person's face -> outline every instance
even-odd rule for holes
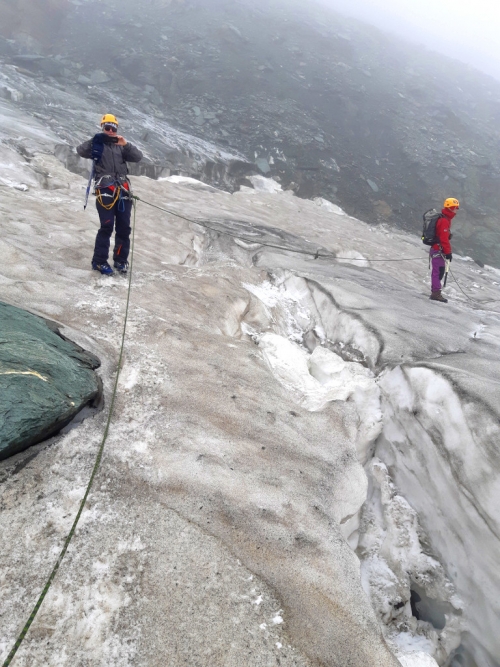
[[[105,123],[102,125],[102,129],[105,134],[109,136],[117,136],[117,133],[118,129],[116,125],[112,123]]]

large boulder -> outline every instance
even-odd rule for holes
[[[100,380],[94,371],[100,364],[98,359],[61,335],[55,324],[21,309],[0,302],[0,460],[7,458],[55,434],[72,420],[75,415],[85,406],[96,401],[101,392]]]

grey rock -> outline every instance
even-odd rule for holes
[[[40,71],[49,76],[54,77],[59,77],[64,76],[66,68],[65,68],[64,64],[54,58],[46,58],[40,62]]]
[[[90,79],[92,84],[95,85],[103,84],[108,82],[111,80],[110,78],[104,71],[100,70],[94,70],[90,75]]]
[[[163,99],[162,98],[156,89],[154,89],[151,93],[149,97],[152,104],[157,105],[157,106],[162,104],[163,103]]]
[[[44,60],[44,57],[38,54],[22,54],[13,56],[13,61],[18,62],[25,65],[25,66],[31,63],[39,63]]]
[[[370,187],[374,192],[378,192],[379,190],[379,188],[377,184],[373,181],[369,179],[366,179],[366,181]]]
[[[271,170],[268,160],[264,158],[258,158],[255,162],[256,165],[262,173],[266,174],[270,172]]]

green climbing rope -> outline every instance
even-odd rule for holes
[[[136,202],[134,198],[133,203],[134,214],[133,218],[128,286],[124,321],[116,375],[110,402],[109,412],[103,436],[97,454],[92,473],[78,511],[58,558],[46,583],[30,615],[8,656],[4,661],[2,667],[8,667],[11,663],[30,628],[50,588],[77,528],[82,513],[100,465],[112,418],[123,356],[129,308],[131,289],[133,257],[135,234],[136,210]]]

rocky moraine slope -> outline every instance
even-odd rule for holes
[[[302,197],[325,196],[359,218],[387,222],[418,233],[421,213],[448,195],[459,196],[464,206],[455,226],[455,249],[485,263],[500,265],[500,231],[498,225],[500,166],[498,154],[500,107],[500,83],[466,66],[391,37],[358,22],[298,2],[234,0],[160,0],[96,2],[92,0],[45,0],[33,11],[22,11],[26,1],[0,3],[3,69],[3,95],[18,97],[20,105],[38,112],[66,142],[88,133],[92,115],[111,105],[125,120],[127,132],[144,147],[157,174],[159,166],[234,188],[253,168],[275,177]],[[175,143],[166,127],[184,131],[216,146],[208,164]],[[49,86],[43,95],[23,91],[21,98],[12,91],[14,77],[31,77],[31,84]],[[228,153],[232,168],[220,166]],[[52,93],[66,99],[50,99]]]

